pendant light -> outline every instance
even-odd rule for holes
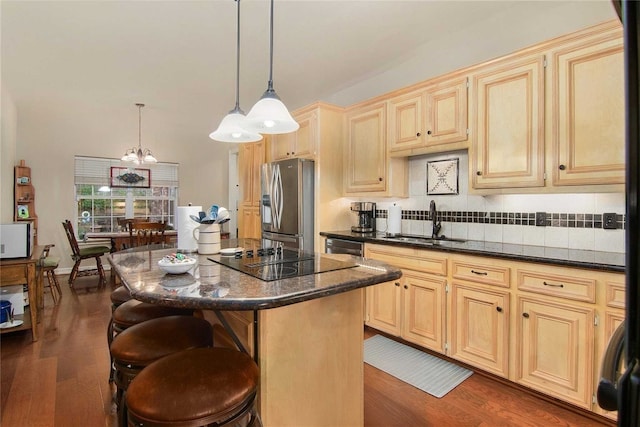
[[[138,107],[139,111],[139,141],[138,148],[134,147],[126,151],[121,160],[122,161],[132,162],[136,164],[151,163],[156,163],[157,159],[154,157],[149,149],[142,149],[141,144],[141,109],[146,105],[139,103],[134,104]]]
[[[247,120],[246,129],[264,134],[277,134],[290,133],[295,131],[299,128],[299,124],[293,119],[283,102],[280,99],[273,88],[273,30],[274,0],[271,0],[270,19],[270,62],[268,88],[264,93],[261,98],[253,107],[247,116]]]
[[[240,0],[235,0],[237,3],[237,32],[236,85],[236,95],[235,108],[228,113],[223,119],[217,129],[209,135],[211,139],[222,142],[227,142],[240,143],[260,141],[262,137],[260,134],[248,131],[244,127],[246,120],[244,113],[239,106],[239,78],[240,56]]]

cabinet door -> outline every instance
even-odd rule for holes
[[[476,74],[473,79],[474,100],[471,162],[472,166],[472,184],[474,188],[511,188],[544,186],[544,58],[541,54],[522,58],[514,58],[500,63]]]
[[[251,197],[251,205],[254,207],[260,207],[261,191],[261,185],[260,176],[261,166],[265,161],[265,140],[250,144],[253,146],[252,160]]]
[[[508,377],[509,296],[508,292],[491,290],[453,282],[451,290],[450,302],[450,339],[451,347],[449,356],[503,377]]]
[[[261,229],[260,212],[259,208],[253,207],[243,207],[239,211],[239,215],[238,232],[239,238],[255,238],[259,239],[261,236]]]
[[[589,41],[585,43],[568,47],[553,54],[553,82],[554,166],[553,181],[554,185],[615,184],[624,183],[625,171],[625,144],[624,123],[625,119],[623,39],[617,32],[604,41]]]
[[[292,149],[291,156],[298,158],[315,158],[318,136],[318,120],[316,111],[312,111],[295,117],[299,124],[300,127],[295,134],[294,144]]]
[[[271,157],[272,161],[284,160],[290,157],[292,152],[295,145],[296,134],[294,131],[293,133],[273,135],[272,139],[271,148]]]
[[[424,91],[420,90],[393,99],[389,101],[389,151],[391,152],[420,147],[424,145],[423,111],[424,95]]]
[[[518,299],[517,344],[518,353],[517,357],[516,382],[590,410],[594,368],[594,310],[591,308],[540,300],[533,297],[520,296]]]
[[[242,144],[239,149],[239,161],[238,159],[239,173],[240,199],[240,206],[251,207],[253,203],[253,187],[252,182],[254,173],[252,168],[253,162],[253,148],[252,144]]]
[[[445,304],[444,291],[446,282],[444,278],[427,275],[408,270],[403,271],[402,285],[404,297],[403,305],[402,338],[424,347],[440,352],[444,352],[444,321]]]
[[[401,280],[397,280],[371,286],[366,289],[367,325],[396,336],[400,336],[401,308]]]
[[[459,142],[467,140],[468,115],[467,88],[467,78],[465,77],[441,83],[426,90],[426,135],[425,140],[427,146]]]
[[[376,103],[348,113],[346,121],[347,133],[347,146],[345,176],[345,191],[348,193],[386,191],[386,103]]]

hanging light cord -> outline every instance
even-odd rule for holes
[[[234,110],[231,112],[238,112],[244,114],[239,106],[239,94],[240,62],[240,0],[235,0],[237,3],[237,33],[236,66],[236,101]]]
[[[270,7],[270,67],[269,76],[268,87],[267,91],[273,91],[273,76],[272,78],[273,72],[273,41],[274,35],[273,37],[274,17],[274,0],[271,0]]]
[[[141,108],[145,105],[143,104],[139,104],[139,103],[135,105],[138,106],[139,110],[139,150],[137,150],[141,153],[142,153],[141,146]]]

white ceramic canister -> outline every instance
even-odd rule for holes
[[[221,248],[220,239],[220,224],[202,224],[193,230],[193,237],[198,243],[198,254],[215,254],[219,253]]]

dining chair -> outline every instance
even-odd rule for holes
[[[165,234],[166,224],[162,222],[132,222],[131,225],[130,237],[135,240],[135,246],[151,245],[149,244],[163,243],[165,240],[164,232]]]
[[[101,256],[111,251],[111,248],[107,246],[89,246],[81,248],[79,247],[72,224],[69,220],[65,220],[62,224],[71,247],[72,252],[71,257],[75,262],[69,277],[68,283],[72,288],[76,277],[80,277],[92,275],[99,275],[101,285],[106,285],[106,278],[101,260]],[[97,266],[94,268],[78,271],[82,260],[94,258]]]
[[[62,292],[54,270],[59,266],[60,257],[50,256],[50,249],[56,245],[48,244],[44,246],[42,254],[39,259],[39,268],[41,269],[43,283],[44,281],[44,276],[46,276],[47,280],[46,284],[43,284],[43,288],[49,288],[49,289],[54,305],[57,305],[58,299],[62,297]],[[40,302],[41,308],[44,304],[43,298]]]

